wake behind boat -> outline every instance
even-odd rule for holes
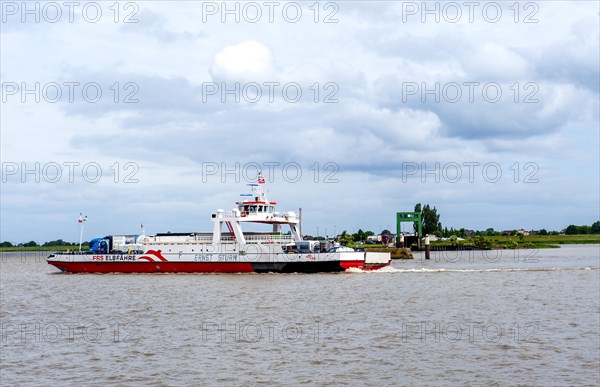
[[[330,248],[329,243],[316,241],[303,241],[298,229],[299,219],[293,211],[282,213],[275,211],[276,202],[270,201],[261,187],[266,183],[260,172],[256,184],[251,184],[252,194],[244,195],[251,197],[236,203],[237,207],[230,211],[218,210],[212,214],[214,228],[212,233],[160,233],[151,236],[141,235],[112,235],[91,240],[88,252],[54,253],[47,258],[47,262],[63,271],[75,273],[105,273],[109,272],[132,273],[147,273],[170,272],[197,273],[275,272],[292,273],[337,272],[352,268],[367,270],[377,269],[390,265],[390,253],[358,252],[348,247],[338,246]],[[242,233],[241,223],[271,224],[273,231],[266,233]],[[282,233],[282,226],[289,227],[289,233]],[[224,224],[228,232],[222,232]]]

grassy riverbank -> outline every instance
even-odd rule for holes
[[[519,249],[542,248],[558,248],[564,244],[600,244],[600,234],[585,234],[583,235],[540,235],[518,236],[487,236],[471,238],[467,238],[463,241],[439,241],[431,242],[431,246],[453,246],[476,247],[486,249]]]
[[[600,234],[584,234],[582,235],[534,235],[519,237],[521,236],[486,236],[471,238],[465,238],[465,240],[447,241],[431,241],[431,247],[462,248],[493,249],[520,249],[543,248],[558,248],[562,245],[567,244],[600,244]],[[384,248],[384,245],[364,245],[363,247],[370,249],[375,248]],[[349,247],[357,247],[353,245]]]
[[[521,236],[487,236],[472,238],[467,238],[462,241],[432,241],[430,246],[451,247],[455,246],[457,247],[493,249],[546,248],[558,248],[564,244],[600,244],[600,234],[584,234],[582,235],[534,235],[519,237]],[[0,247],[0,252],[35,252],[39,251],[50,252],[72,250],[78,250],[78,246],[43,246],[23,247],[15,246],[13,247]],[[381,244],[377,245],[359,245],[351,244],[350,247],[363,247],[373,251],[379,248],[386,248],[386,246]],[[393,249],[392,253],[400,255],[400,252]],[[87,246],[83,245],[82,249],[86,250]]]
[[[78,246],[31,246],[27,247],[19,246],[15,246],[11,247],[0,247],[0,252],[40,252],[38,251],[51,252],[64,251],[69,250],[74,251],[78,250]],[[87,250],[87,246],[82,246],[82,250],[85,251]]]

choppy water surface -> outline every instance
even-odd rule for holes
[[[63,274],[45,263],[45,253],[4,253],[0,262],[1,296],[1,385],[94,385],[102,383],[125,385],[185,385],[189,384],[228,385],[283,384],[354,385],[482,385],[598,385],[600,354],[600,245],[586,245],[536,251],[464,252],[434,252],[429,262],[419,255],[412,261],[395,261],[392,267],[374,273],[353,272],[310,275],[284,274],[190,275],[186,274],[118,275]]]

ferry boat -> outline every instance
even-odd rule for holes
[[[112,235],[92,240],[87,252],[57,252],[47,257],[47,262],[65,272],[78,273],[162,273],[232,273],[247,272],[264,273],[269,272],[294,273],[340,272],[352,268],[372,270],[390,265],[390,253],[360,252],[345,246],[330,246],[328,242],[304,241],[299,231],[299,219],[295,212],[276,212],[276,203],[269,199],[263,189],[265,178],[259,172],[256,184],[250,184],[252,191],[230,211],[219,209],[211,215],[214,226],[213,233],[160,233],[150,235]],[[269,233],[242,232],[242,223],[259,223],[272,226]],[[281,233],[284,226],[289,228],[289,232]],[[228,231],[223,232],[224,225]]]

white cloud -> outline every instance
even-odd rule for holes
[[[273,76],[273,66],[271,53],[268,47],[257,41],[245,41],[236,45],[228,46],[224,48],[215,55],[214,61],[211,70],[212,75],[218,80],[229,81],[254,81],[267,80],[269,76]]]
[[[484,42],[484,43],[472,49],[469,56],[465,57],[464,72],[467,74],[477,74],[481,77],[498,81],[503,81],[507,79],[526,79],[531,75],[529,71],[529,64],[517,53],[506,47],[494,42]]]

